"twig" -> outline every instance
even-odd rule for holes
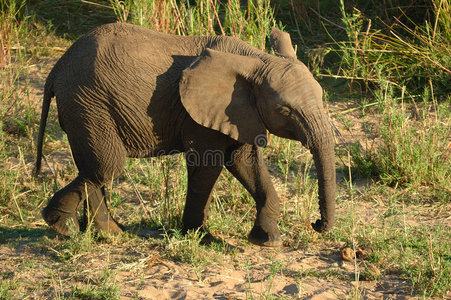
[[[337,24],[322,16],[316,11],[312,8],[310,8],[311,11],[315,13],[318,17],[335,26],[341,29],[346,30],[346,28]]]
[[[372,102],[374,103],[369,103],[361,106],[348,109],[343,111],[338,111],[331,114],[333,115],[341,115],[346,114],[348,113],[359,109],[368,107],[373,106],[379,104],[379,102]]]
[[[402,39],[395,33],[392,31],[390,31],[396,38],[408,47],[434,64],[448,73],[451,74],[451,70],[449,70],[445,67],[443,66],[439,63],[431,59],[429,56],[425,55],[420,51]]]
[[[442,5],[443,0],[441,0],[439,4],[438,9],[435,4],[434,2],[434,4],[436,11],[437,9],[436,14],[436,16],[434,26],[432,38],[434,41],[436,33],[438,24],[439,16],[440,16],[440,12]]]
[[[346,144],[346,140],[345,142],[344,138],[338,129],[333,123],[331,119],[328,116],[328,120],[332,128],[336,134],[336,136],[340,139],[344,146],[347,150],[349,153],[350,151],[350,150]]]
[[[128,281],[123,282],[124,284],[131,283],[143,280],[152,278],[153,277],[154,277],[153,273],[152,275],[145,276],[137,279],[133,279]]]
[[[50,165],[45,155],[43,153],[42,156],[47,166],[48,167],[55,178],[56,183],[61,187],[64,185],[59,181],[59,180],[56,173]]]
[[[214,13],[218,22],[219,27],[221,31],[221,34],[224,35],[225,35],[225,32],[224,31],[220,20],[215,6],[212,0],[210,0],[211,4],[213,8]]]
[[[113,9],[111,6],[104,5],[97,3],[85,0],[81,0],[82,3],[90,4],[92,5],[99,6],[104,8]]]
[[[49,48],[52,50],[58,51],[62,52],[64,52],[68,49],[67,48],[55,46]],[[44,49],[46,47],[40,47]]]
[[[291,2],[292,10],[293,8],[294,20],[297,28],[297,32],[299,36],[302,43],[305,44],[303,37],[302,37],[299,25],[297,21],[297,18],[294,12],[295,12],[295,10],[294,5],[292,0],[289,2]]]
[[[335,133],[335,136],[341,141],[347,152],[348,156],[348,161],[351,151],[349,147],[348,147],[346,142],[344,139],[344,138],[338,129],[333,123],[331,119],[328,116],[328,120],[331,126]],[[339,158],[344,166],[346,165],[341,156],[339,156]],[[350,168],[350,161],[348,167]]]
[[[145,214],[148,219],[152,219],[150,217],[150,214],[147,209],[144,205],[144,202],[142,197],[140,193],[130,175],[127,169],[124,169],[125,173],[127,177],[131,183],[134,189],[134,191],[139,200]]]
[[[340,75],[324,74],[320,73],[322,74],[318,74],[318,76],[330,77],[335,78],[341,79],[358,80],[363,80],[379,82],[381,81],[380,79],[372,78],[367,78],[356,76],[350,76]]]
[[[409,54],[413,52],[406,50],[396,50],[378,49],[370,48],[372,49],[363,49],[345,48],[341,48],[344,50],[355,50],[358,52],[376,52],[389,53],[393,53],[397,54],[402,53]],[[344,43],[346,42],[341,42]]]
[[[23,224],[24,222],[25,224],[23,217],[22,212],[21,214],[21,210],[16,199],[16,196],[13,196],[13,199],[17,209],[19,213],[20,218]]]

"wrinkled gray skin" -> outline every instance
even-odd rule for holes
[[[193,229],[202,229],[207,216],[212,189],[224,165],[244,186],[256,201],[257,215],[248,239],[253,243],[264,246],[277,246],[281,244],[277,221],[279,213],[279,200],[271,181],[259,147],[266,145],[266,130],[278,136],[299,141],[312,152],[318,176],[321,219],[312,224],[315,231],[322,232],[331,228],[334,222],[335,204],[335,179],[334,144],[331,129],[323,109],[321,88],[304,65],[295,58],[288,34],[274,29],[272,39],[278,57],[266,54],[235,38],[227,37],[183,37],[158,33],[133,25],[116,23],[98,27],[75,42],[54,66],[46,81],[38,142],[36,175],[40,169],[44,131],[51,98],[56,97],[60,125],[67,135],[79,174],[73,181],[55,194],[42,213],[46,222],[60,234],[69,235],[73,229],[78,230],[77,209],[88,193],[88,204],[97,229],[112,233],[120,232],[122,228],[111,218],[104,200],[104,186],[123,171],[127,157],[147,157],[185,151],[188,171],[188,187],[183,222],[183,232]]]

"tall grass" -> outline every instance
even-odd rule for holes
[[[24,17],[23,9],[25,5],[26,1],[24,0],[17,1],[11,0],[3,1],[0,5],[0,44],[1,50],[0,67],[4,68],[11,63],[12,53],[10,52],[21,49],[14,42],[18,41],[18,37],[23,33],[23,30],[26,25],[26,22],[23,22],[22,18]]]
[[[329,50],[340,57],[340,63],[334,74],[322,74],[326,76],[348,79],[353,87],[363,86],[363,93],[378,105],[378,120],[375,135],[377,140],[369,150],[354,146],[351,153],[359,171],[371,174],[383,182],[390,185],[418,189],[427,188],[426,198],[449,201],[451,197],[451,171],[449,142],[451,117],[449,109],[451,101],[449,95],[451,79],[451,37],[449,27],[451,15],[447,1],[434,0],[434,17],[418,25],[406,15],[402,16],[410,23],[406,24],[398,18],[394,18],[394,24],[389,25],[379,20],[374,21],[355,7],[349,12],[342,0],[340,6],[347,41],[334,41],[334,45]],[[361,104],[364,108],[368,100]]]
[[[181,35],[230,35],[247,41],[252,45],[262,50],[265,50],[265,41],[275,21],[272,8],[269,0],[261,0],[247,1],[247,7],[240,7],[240,0],[230,0],[226,1],[210,0],[183,1],[168,0],[170,1],[154,0],[127,1],[111,0],[111,4],[119,21],[124,22],[129,22],[162,32]]]
[[[424,102],[418,116],[412,118],[412,112],[404,107],[397,107],[391,98],[384,103],[382,125],[379,129],[383,143],[378,150],[376,160],[380,163],[379,170],[381,179],[389,184],[405,184],[433,186],[438,190],[443,190],[450,194],[451,168],[449,143],[449,138],[451,134],[451,126],[449,126],[451,115],[449,109],[450,97],[445,103],[434,108],[429,105],[433,102],[424,95]]]
[[[1,86],[1,99],[3,104],[15,91],[14,84],[18,79],[20,71],[14,63],[16,61],[23,58],[23,47],[19,42],[25,30],[24,28],[26,23],[21,21],[20,17],[25,1],[18,2],[11,0],[6,2],[2,2],[0,14],[0,40],[1,54],[0,58]],[[0,111],[3,115],[8,108],[2,106]]]
[[[64,45],[68,42],[56,39],[54,35],[48,32],[48,28],[40,24],[34,23],[34,17],[30,15],[25,1],[8,0],[1,2],[0,21],[0,44],[1,48],[0,59],[0,207],[9,213],[2,215],[3,220],[18,221],[22,224],[27,224],[39,213],[35,208],[40,206],[52,191],[51,182],[45,182],[41,185],[30,179],[30,158],[34,153],[34,142],[35,132],[39,118],[39,111],[30,95],[33,85],[40,81],[32,81],[30,74],[31,68],[39,69],[36,58],[55,53],[50,49],[54,44]],[[56,117],[51,118],[50,119],[52,124]]]
[[[340,5],[343,21],[349,41],[338,42],[341,60],[341,67],[337,75],[352,79],[362,80],[366,84],[376,85],[387,80],[399,88],[399,92],[405,85],[411,93],[418,92],[418,88],[430,81],[437,91],[436,96],[440,96],[438,92],[445,93],[446,83],[451,77],[451,42],[449,28],[451,17],[448,1],[438,0],[432,1],[436,7],[433,20],[424,20],[424,24],[417,24],[406,15],[401,15],[408,21],[403,21],[398,17],[394,17],[393,24],[389,24],[377,19],[370,19],[355,8],[350,12],[345,11],[344,0],[340,0]]]
[[[19,42],[26,32],[26,25],[21,19],[25,2],[8,1],[2,3],[2,10],[0,13],[0,43],[1,47],[0,68],[0,152],[0,157],[2,161],[0,165],[0,204],[8,209],[11,213],[10,217],[23,223],[26,220],[21,203],[20,190],[17,189],[24,184],[22,173],[26,168],[23,159],[23,151],[28,148],[24,143],[12,145],[9,135],[15,135],[21,137],[28,136],[32,133],[27,126],[31,120],[33,113],[28,105],[21,100],[27,94],[27,87],[23,80],[25,73],[23,66],[24,60],[23,45]],[[13,168],[10,164],[9,170],[6,165],[12,147],[15,148],[17,162]]]

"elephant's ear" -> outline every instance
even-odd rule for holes
[[[262,65],[262,61],[257,58],[232,54],[206,49],[205,53],[187,69],[183,73],[180,83],[179,90],[182,104],[194,121],[201,125],[221,132],[240,142],[259,145],[266,145],[266,129],[257,110],[252,92],[251,75]]]
[[[296,54],[291,42],[291,39],[289,34],[274,27],[273,27],[270,34],[270,42],[273,49],[276,55],[281,56],[288,58],[295,58],[296,60]]]

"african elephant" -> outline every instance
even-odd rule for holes
[[[278,226],[279,200],[262,157],[261,147],[266,145],[267,131],[281,137],[300,141],[312,153],[318,176],[320,219],[311,224],[316,231],[323,232],[333,227],[335,210],[335,174],[334,141],[328,118],[323,110],[322,89],[303,63],[296,59],[288,34],[274,29],[271,36],[278,56],[266,54],[235,38],[223,36],[198,36],[184,37],[155,32],[135,25],[116,23],[100,26],[78,39],[57,62],[46,80],[38,140],[35,174],[40,171],[43,139],[51,98],[56,97],[59,122],[66,134],[79,172],[77,177],[53,196],[41,214],[51,228],[63,235],[71,234],[67,223],[72,223],[78,231],[77,208],[87,197],[96,228],[108,232],[121,232],[121,227],[111,218],[104,199],[104,185],[123,172],[126,157],[142,158],[177,152],[185,152],[188,174],[188,185],[183,220],[183,232],[193,229],[206,230],[203,225],[208,213],[212,189],[224,166],[239,180],[255,200],[257,211],[255,222],[248,238],[250,242],[263,246],[277,246],[282,243]],[[205,159],[211,151],[222,154],[222,159]]]

